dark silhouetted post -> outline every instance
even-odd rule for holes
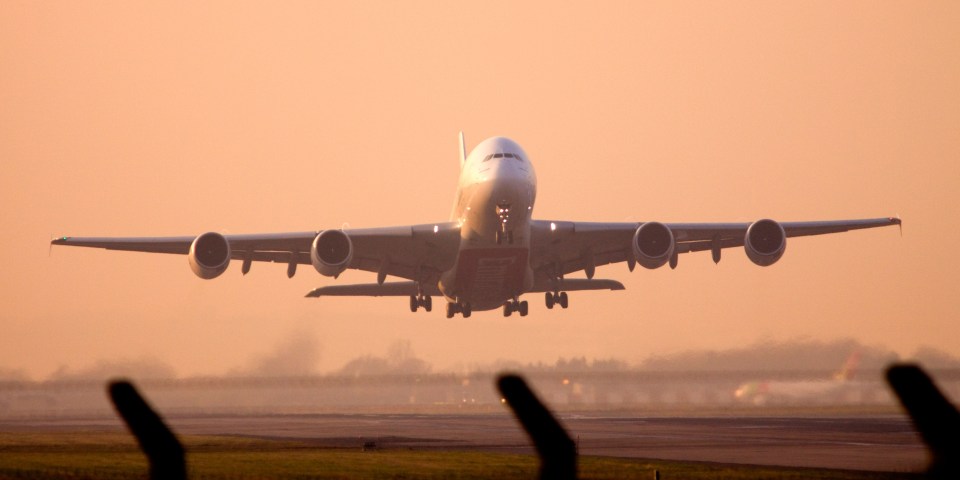
[[[928,447],[932,456],[928,474],[935,478],[960,478],[960,412],[946,399],[927,374],[917,365],[903,364],[891,366],[887,371],[887,379],[890,385],[911,417],[915,427]]]
[[[576,446],[567,433],[548,409],[543,405],[521,377],[514,375],[503,375],[497,380],[498,388],[515,415],[531,438],[541,460],[540,479],[577,479],[577,457]]]
[[[147,457],[150,465],[150,478],[154,480],[186,480],[186,466],[183,447],[177,438],[160,417],[145,401],[129,381],[113,381],[108,386],[109,394],[115,408],[139,443],[141,449]]]

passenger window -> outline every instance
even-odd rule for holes
[[[485,162],[490,160],[495,155],[491,154],[485,157],[483,161]]]
[[[499,154],[494,154],[493,157],[496,158],[502,158],[503,156],[503,154],[497,153]]]

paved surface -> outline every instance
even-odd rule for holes
[[[927,462],[926,452],[907,419],[899,416],[823,417],[689,417],[661,418],[618,416],[564,415],[560,417],[573,438],[579,440],[580,454],[767,465],[817,467],[903,472],[921,470]],[[371,439],[384,447],[451,449],[479,449],[493,451],[533,453],[526,436],[512,416],[505,414],[463,415],[273,415],[173,416],[167,420],[179,434],[220,434],[304,440],[318,445],[356,447]],[[115,419],[57,419],[48,421],[32,420],[0,421],[0,431],[72,430],[76,429],[93,430],[122,428]]]

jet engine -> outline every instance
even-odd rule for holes
[[[337,277],[350,265],[354,252],[351,240],[347,234],[340,230],[324,230],[317,235],[312,244],[310,254],[312,264],[320,274],[330,277]]]
[[[745,235],[744,246],[748,258],[758,266],[770,266],[779,260],[785,251],[786,243],[786,232],[778,222],[768,219],[763,219],[752,223],[748,228]]]
[[[657,222],[647,222],[638,227],[633,237],[632,243],[634,255],[638,263],[647,269],[655,269],[661,267],[669,261],[675,249],[675,239],[671,230],[664,224]]]
[[[223,235],[213,232],[209,232],[200,235],[194,239],[189,248],[188,261],[193,272],[202,279],[212,279],[221,275],[228,267],[231,256],[231,251],[229,243]]]

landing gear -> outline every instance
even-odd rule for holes
[[[432,297],[424,295],[412,295],[409,297],[410,301],[410,308],[411,312],[416,312],[419,307],[423,307],[426,312],[430,312],[432,309]]]
[[[503,304],[503,316],[507,317],[511,316],[513,312],[518,312],[521,317],[527,316],[528,312],[528,301],[511,300]]]
[[[472,309],[469,303],[451,303],[447,303],[446,314],[446,318],[452,318],[458,313],[462,314],[464,318],[469,318],[472,313]]]
[[[545,303],[548,309],[552,309],[556,305],[560,305],[561,308],[566,309],[568,306],[568,296],[566,292],[545,292]]]
[[[506,240],[508,244],[514,244],[513,233],[509,225],[510,207],[509,203],[502,202],[496,206],[495,211],[497,215],[500,228],[498,230],[496,234],[496,242],[499,246]]]

